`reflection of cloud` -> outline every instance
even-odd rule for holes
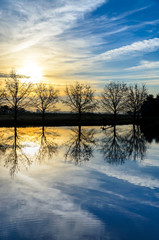
[[[36,166],[36,169],[30,169],[27,173],[27,175],[20,173],[12,183],[5,171],[1,167],[0,184],[0,238],[3,239],[7,238],[12,239],[13,232],[22,238],[31,239],[57,239],[61,240],[102,239],[118,239],[119,235],[122,240],[125,236],[125,228],[122,234],[120,229],[123,229],[123,223],[126,223],[128,234],[135,229],[135,234],[142,234],[143,228],[150,222],[150,231],[152,231],[152,223],[155,230],[158,228],[157,222],[151,222],[150,218],[155,219],[157,216],[159,208],[158,199],[159,199],[158,190],[151,189],[159,186],[159,182],[157,178],[151,176],[150,172],[140,166],[140,162],[128,161],[123,166],[113,166],[103,162],[99,152],[94,151],[95,158],[86,165],[80,167],[73,164],[66,164],[63,157],[65,152],[64,142],[60,141],[62,146],[58,154],[56,161],[50,161],[48,165],[40,166]],[[39,131],[41,134],[41,129],[34,128],[35,137],[24,135],[24,139],[34,139],[39,136]],[[60,128],[61,136],[69,138],[70,129]],[[124,136],[130,128],[130,125],[126,129],[122,125],[120,135]],[[46,128],[46,133],[48,138],[52,138],[52,133],[51,128]],[[97,138],[102,138],[104,134],[99,130]],[[23,129],[23,133],[28,133],[28,129]],[[78,136],[79,132],[75,130],[74,135]],[[119,222],[117,216],[121,217]],[[140,226],[139,230],[135,226]],[[157,143],[156,146],[156,155],[157,153]],[[152,215],[150,214],[153,206]]]
[[[13,200],[8,202],[7,209],[9,213],[9,219],[6,217],[4,217],[0,227],[1,230],[0,237],[5,236],[9,237],[9,231],[4,226],[9,224],[9,229],[13,229],[18,232],[18,234],[29,239],[32,239],[32,235],[33,237],[41,239],[42,236],[48,236],[47,239],[57,239],[61,240],[65,238],[66,239],[85,239],[85,236],[88,236],[90,240],[94,238],[97,239],[104,235],[104,228],[101,221],[94,216],[86,210],[82,210],[78,205],[74,203],[72,198],[54,187],[45,186],[45,182],[35,181],[35,179],[22,177],[16,181],[16,186],[11,192],[6,195]],[[4,198],[4,201],[1,201],[1,205],[0,212],[5,208],[6,202]],[[6,191],[4,187],[0,195],[5,194]],[[34,222],[34,228],[31,227],[30,222]],[[8,185],[9,190],[12,185]],[[25,228],[27,224],[28,228]]]
[[[122,168],[118,167],[114,168],[110,166],[109,165],[100,167],[95,165],[91,167],[94,169],[94,168],[98,171],[107,175],[107,176],[115,178],[121,180],[125,181],[134,185],[150,188],[150,189],[159,188],[159,180],[153,177],[148,175],[141,172],[136,172],[132,170],[131,172],[130,166],[128,166],[122,165]]]

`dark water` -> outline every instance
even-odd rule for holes
[[[10,128],[0,128],[0,240],[23,240],[42,239],[47,240],[51,239],[64,240],[98,239],[121,240],[159,240],[159,147],[158,138],[152,136],[139,127],[127,126],[122,126],[114,128],[108,127],[103,130],[99,127],[51,128],[20,128],[16,129]]]

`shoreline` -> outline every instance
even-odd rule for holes
[[[18,119],[16,125],[18,127],[39,127],[44,125],[44,126],[56,127],[69,126],[96,126],[117,125],[127,125],[134,124],[133,120],[133,116],[129,115],[117,115],[115,125],[114,122],[113,115],[109,114],[93,113],[86,114],[82,114],[80,123],[78,118],[78,114],[66,113],[46,113],[45,118],[44,124],[43,123],[41,114],[37,113],[24,113],[20,115],[19,114]],[[15,125],[14,119],[12,114],[0,114],[0,127],[14,127]],[[155,126],[159,127],[159,119],[155,118],[148,117],[146,118],[142,118],[137,122],[135,124],[151,125],[151,126],[155,125]]]
[[[78,114],[64,113],[46,113],[45,118],[44,125],[47,126],[78,126],[79,124]],[[113,116],[114,115],[106,114],[91,113],[89,114],[83,114],[81,117],[80,125],[85,126],[97,126],[110,125],[114,125]],[[19,116],[17,121],[16,126],[43,126],[41,114],[31,113],[24,113]],[[1,114],[0,117],[0,127],[11,127],[15,126],[13,115],[9,114]],[[126,115],[118,115],[116,119],[116,125],[120,125],[133,124],[133,120],[132,116]]]

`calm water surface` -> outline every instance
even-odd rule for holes
[[[47,240],[51,239],[64,240],[89,240],[99,239],[120,240],[159,240],[159,145],[157,137],[154,138],[138,127],[128,126],[107,127],[103,130],[99,127],[44,128],[0,128],[0,240],[23,240],[42,239]]]

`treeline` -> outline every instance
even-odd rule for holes
[[[156,96],[156,98],[152,95],[148,95],[146,101],[145,100],[142,106],[141,111],[143,117],[159,117],[159,95]]]
[[[144,116],[149,115],[158,114],[159,96],[155,99],[152,95],[148,95],[147,89],[145,85],[140,86],[137,84],[128,86],[124,83],[116,82],[111,82],[106,84],[100,96],[96,97],[95,92],[90,85],[80,83],[76,82],[74,85],[66,86],[65,93],[65,97],[60,97],[59,91],[55,89],[52,85],[41,83],[34,85],[31,83],[22,82],[14,70],[12,70],[10,74],[10,78],[5,80],[5,84],[3,88],[0,89],[0,103],[2,110],[6,106],[14,111],[14,118],[15,124],[17,121],[17,114],[23,110],[28,109],[34,109],[39,110],[42,114],[42,121],[44,125],[45,113],[47,111],[57,111],[57,103],[62,102],[66,106],[73,112],[77,113],[80,122],[82,114],[96,111],[100,111],[109,113],[113,114],[113,123],[117,122],[116,121],[117,114],[122,113],[130,113],[133,117],[133,121],[136,122],[139,118],[141,114]]]

